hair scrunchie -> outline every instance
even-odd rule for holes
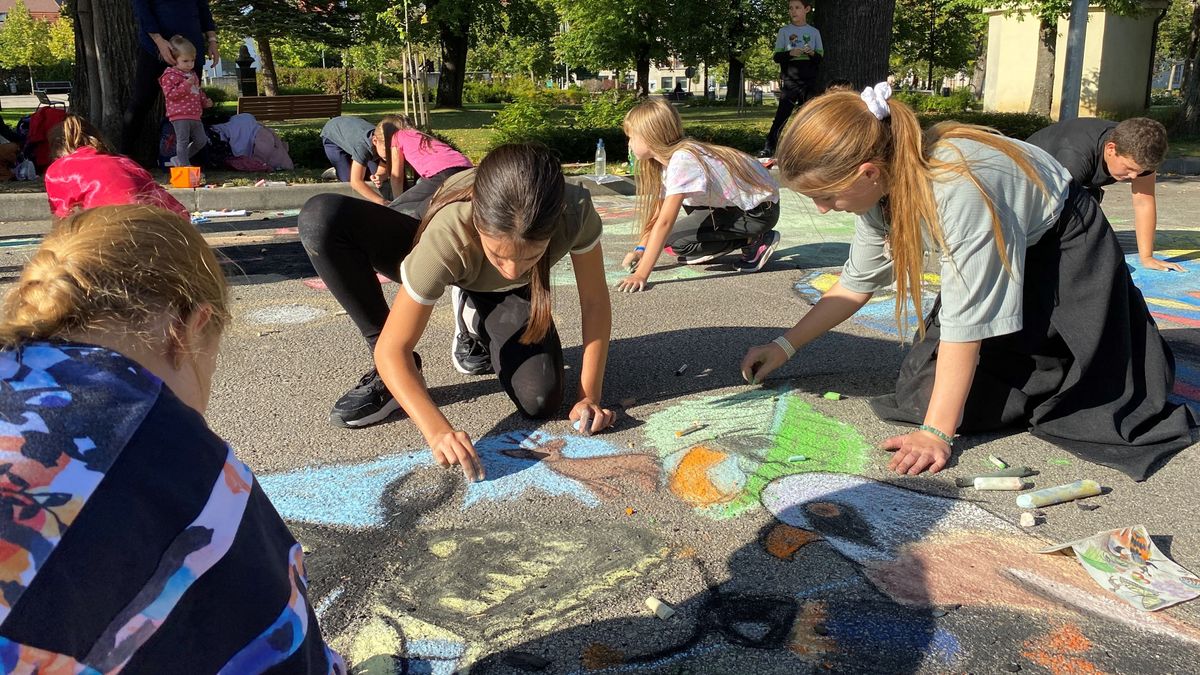
[[[888,101],[892,94],[892,89],[889,83],[885,81],[877,84],[872,88],[870,87],[864,89],[861,94],[861,98],[866,104],[868,108],[880,121],[890,117],[891,113]]]

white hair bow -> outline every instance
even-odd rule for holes
[[[861,94],[861,98],[867,104],[868,108],[878,119],[882,120],[887,118],[891,115],[890,107],[887,101],[892,94],[892,89],[889,83],[885,81],[877,84],[872,88],[871,87],[865,88]]]

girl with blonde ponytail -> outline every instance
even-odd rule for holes
[[[662,251],[684,264],[702,264],[740,251],[741,257],[733,263],[736,270],[751,272],[763,269],[781,240],[774,228],[779,218],[779,186],[759,162],[736,149],[692,140],[684,135],[681,118],[673,106],[659,97],[639,102],[626,116],[623,125],[632,152],[638,160],[637,190],[642,231],[636,249],[625,257],[622,266],[632,273],[617,286],[626,293],[644,290]],[[679,218],[681,207],[686,215]]]
[[[551,266],[569,255],[579,293],[582,318],[583,354],[578,398],[568,414],[586,434],[601,431],[614,423],[614,413],[600,404],[611,328],[611,310],[600,245],[601,221],[585,189],[566,183],[558,160],[543,146],[511,143],[492,150],[476,167],[448,177],[420,223],[391,209],[340,194],[312,197],[299,214],[299,233],[315,269],[361,331],[374,356],[375,367],[335,404],[329,419],[337,426],[358,427],[374,424],[402,407],[424,435],[436,460],[445,465],[460,465],[468,479],[482,479],[484,472],[468,433],[455,429],[432,401],[421,373],[421,360],[413,351],[426,328],[435,304],[450,291],[457,332],[451,349],[454,368],[467,375],[495,374],[521,414],[538,420],[558,414],[564,394],[564,366],[561,342],[551,315]],[[375,275],[376,271],[404,283],[390,310]]]
[[[1120,469],[1140,481],[1165,457],[1191,444],[1195,422],[1187,407],[1166,402],[1173,385],[1173,358],[1131,280],[1115,236],[1091,195],[1071,185],[1070,175],[1047,152],[982,127],[947,122],[924,132],[909,107],[889,99],[891,87],[883,83],[860,94],[837,91],[811,100],[787,126],[776,158],[783,183],[812,199],[821,213],[833,210],[855,213],[859,218],[841,279],[797,324],[771,344],[752,348],[741,362],[744,377],[756,382],[788,360],[796,350],[853,315],[877,292],[896,284],[898,329],[905,331],[910,303],[919,320],[916,343],[902,364],[895,394],[874,399],[871,406],[882,419],[921,426],[917,431],[884,440],[881,447],[896,451],[889,468],[907,474],[941,470],[949,462],[955,435],[1011,427],[1026,429],[1086,460]],[[923,271],[929,254],[940,265],[941,290],[931,308],[922,306]]]
[[[109,205],[142,204],[168,209],[186,218],[190,217],[186,208],[153,179],[147,171],[129,158],[114,154],[99,132],[84,118],[69,114],[60,124],[51,129],[48,135],[51,155],[55,159],[47,169],[44,177],[47,196],[53,217],[64,218],[79,210]]]
[[[325,645],[308,601],[302,550],[248,469],[204,421],[222,333],[230,319],[226,282],[214,253],[191,224],[168,210],[138,205],[91,208],[57,223],[7,295],[0,319],[0,441],[7,508],[0,509],[0,546],[5,551],[3,599],[0,604],[7,670],[56,673],[68,662],[72,671],[117,672],[133,662],[143,672],[179,672],[181,654],[188,654],[189,668],[202,672],[259,672],[276,666],[293,673],[347,673],[343,660]],[[277,640],[280,624],[289,627],[288,640]]]

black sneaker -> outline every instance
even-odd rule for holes
[[[358,428],[368,426],[384,420],[399,408],[399,404],[392,395],[374,368],[373,368],[360,379],[358,384],[338,399],[330,413],[330,421],[333,425],[346,428]],[[422,366],[419,354],[413,353],[419,373]]]
[[[760,271],[768,262],[780,243],[781,237],[777,231],[771,230],[757,238],[743,250],[743,257],[733,265],[740,272],[753,272]]]
[[[494,372],[488,348],[482,341],[466,333],[456,333],[452,350],[452,362],[458,372],[469,375],[486,375]]]
[[[677,258],[678,262],[685,265],[698,265],[707,263],[730,255],[742,248],[738,244],[731,243],[727,247],[710,252],[681,256]]]
[[[757,159],[769,159],[773,157],[773,151],[768,149],[764,148],[757,153]]]

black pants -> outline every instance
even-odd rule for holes
[[[780,211],[778,202],[765,202],[749,211],[734,207],[716,209],[705,207],[684,207],[685,216],[677,220],[666,240],[677,256],[693,256],[730,250],[735,246],[744,246],[757,237],[773,229],[778,222]]]
[[[1167,402],[1174,383],[1174,356],[1159,332],[1141,294],[1132,281],[1116,237],[1096,202],[1086,191],[1073,187],[1059,222],[1027,251],[1023,284],[1023,329],[1016,333],[984,339],[960,430],[966,433],[1010,427],[1022,428],[1088,461],[1116,468],[1141,481],[1159,461],[1190,445],[1195,424],[1188,407]],[[871,406],[882,419],[917,424],[923,422],[933,388],[940,335],[939,298],[926,321],[925,339],[915,344],[900,368],[896,394],[872,399]]]
[[[412,187],[406,190],[389,204],[389,208],[418,219],[422,219],[433,196],[442,185],[450,176],[465,170],[470,167],[452,167],[427,177],[420,177]]]
[[[168,66],[157,53],[151,54],[139,45],[136,50],[135,72],[128,107],[124,110],[121,143],[121,153],[128,155],[133,151],[136,138],[144,124],[146,115],[162,93],[158,80]],[[202,82],[204,61],[203,54],[199,51],[202,46],[196,46],[198,50],[195,69],[196,77]],[[154,128],[159,128],[155,123]]]
[[[310,198],[301,210],[298,221],[301,240],[314,268],[362,334],[372,352],[389,313],[385,296],[375,276],[376,271],[398,282],[400,264],[411,249],[419,223],[416,219],[384,206],[346,195],[322,194]],[[560,338],[553,325],[543,341],[532,346],[518,343],[530,317],[529,286],[510,291],[497,293],[467,291],[468,297],[480,315],[480,336],[488,346],[494,368],[504,389],[522,414],[536,418],[553,416],[561,406],[563,393],[563,358]]]
[[[778,103],[777,111],[765,143],[764,150],[773,155],[776,149],[779,137],[786,123],[795,109],[801,106],[811,97],[815,87],[815,80],[795,87],[788,87],[782,90]]]

